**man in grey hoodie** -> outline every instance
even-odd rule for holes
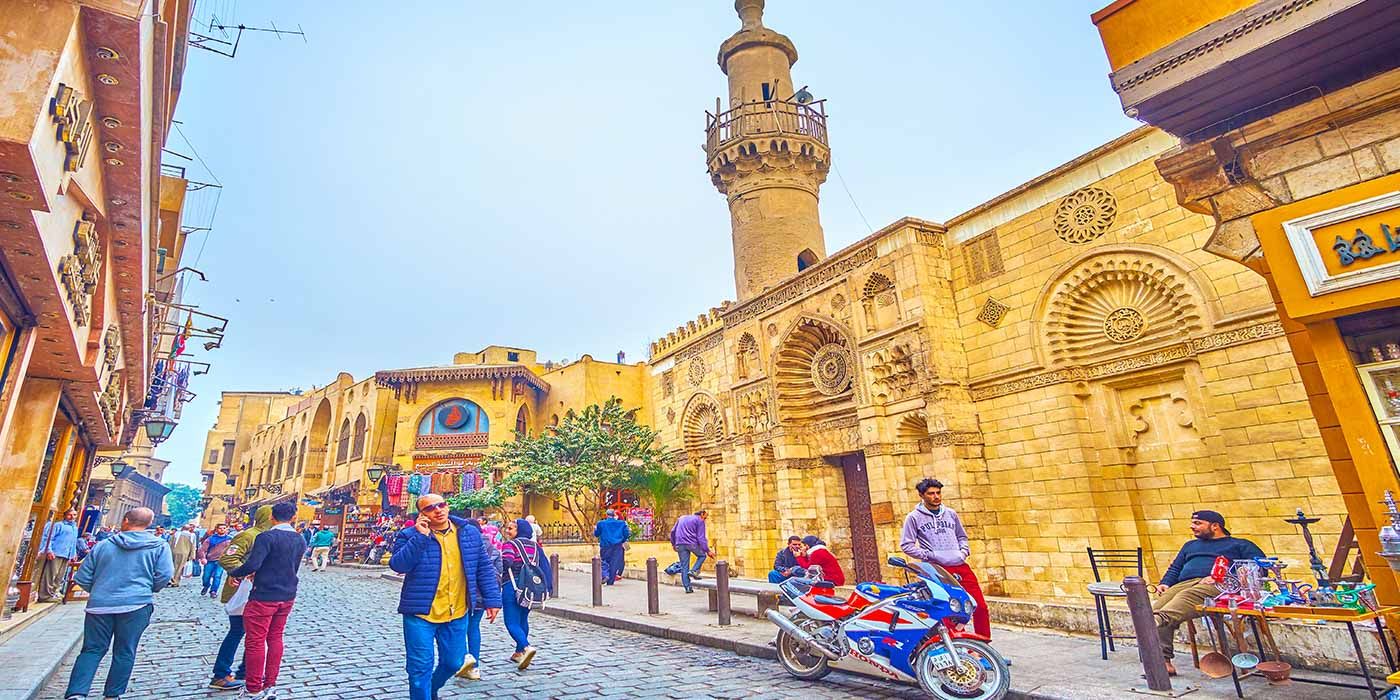
[[[989,612],[977,577],[966,561],[970,553],[969,538],[959,517],[953,509],[942,504],[941,490],[944,484],[935,479],[925,478],[915,486],[922,501],[904,520],[899,547],[909,557],[941,566],[959,578],[960,584],[977,603],[973,616],[973,629],[978,634],[990,638]]]
[[[65,696],[69,700],[86,698],[98,666],[110,646],[112,650],[112,662],[104,684],[103,697],[111,699],[118,698],[126,692],[134,664],[138,643],[150,620],[153,610],[153,594],[168,585],[175,573],[169,545],[146,530],[154,518],[153,510],[143,507],[133,509],[124,516],[120,532],[97,545],[83,561],[75,578],[77,584],[90,593],[86,608],[83,645],[70,676]]]

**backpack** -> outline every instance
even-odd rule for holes
[[[509,543],[514,545],[522,561],[520,573],[511,575],[511,579],[516,592],[516,600],[519,606],[528,610],[543,610],[545,602],[550,598],[549,583],[540,564],[540,549],[536,549],[533,562],[517,539]]]

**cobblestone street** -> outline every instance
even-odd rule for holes
[[[539,698],[648,697],[687,698],[863,698],[922,697],[916,690],[835,672],[821,682],[805,683],[786,676],[777,663],[537,614],[532,615],[532,642],[542,650],[528,671],[518,672],[505,660],[513,649],[502,623],[483,624],[483,681],[472,683],[453,679],[444,689],[442,697]],[[303,572],[297,604],[287,628],[287,649],[279,684],[279,698],[316,699],[403,699],[407,694],[396,586],[371,571],[335,569],[320,573]],[[128,698],[234,697],[205,687],[227,620],[217,602],[199,596],[198,580],[187,581],[158,595],[154,620],[143,638]],[[61,700],[73,660],[69,658],[39,696],[40,700]],[[108,667],[105,662],[96,677],[93,696],[98,696]]]

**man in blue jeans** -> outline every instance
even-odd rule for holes
[[[70,676],[65,696],[68,700],[87,698],[98,666],[110,647],[112,651],[111,665],[104,683],[103,697],[117,698],[126,693],[141,636],[149,624],[153,609],[153,594],[170,584],[174,571],[171,553],[167,544],[146,531],[155,516],[151,508],[134,508],[124,516],[120,533],[99,544],[83,562],[75,578],[79,586],[90,592],[85,612],[83,644]]]
[[[707,511],[700,510],[695,513],[683,516],[674,525],[670,534],[671,543],[679,556],[680,572],[683,587],[686,593],[693,593],[691,578],[699,578],[699,572],[707,555],[713,556],[713,551],[709,548],[706,529]],[[690,560],[693,554],[696,558],[693,570],[690,566]]]
[[[434,700],[449,678],[456,674],[466,677],[475,669],[478,659],[467,654],[467,637],[472,615],[479,600],[487,618],[494,623],[502,605],[500,585],[479,530],[468,525],[465,520],[450,516],[447,504],[440,495],[428,494],[417,499],[418,518],[412,527],[405,528],[396,534],[389,568],[405,575],[397,611],[402,615],[408,680],[411,700]]]
[[[241,610],[229,616],[229,630],[219,648],[208,687],[217,690],[231,691],[243,688],[246,669],[245,663],[240,663],[237,673],[232,672],[234,658],[245,635],[244,618]],[[222,556],[217,559],[217,566],[231,572],[243,564],[258,535],[272,526],[272,505],[262,505],[255,512],[253,525],[239,532],[228,544]],[[221,603],[227,604],[242,581],[229,576],[225,580],[220,598]]]

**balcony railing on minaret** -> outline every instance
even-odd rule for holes
[[[779,136],[803,136],[811,138],[829,148],[823,100],[806,103],[773,100],[775,101],[746,103],[717,115],[707,112],[706,141],[707,158],[712,158],[720,151],[737,141],[747,138]]]

